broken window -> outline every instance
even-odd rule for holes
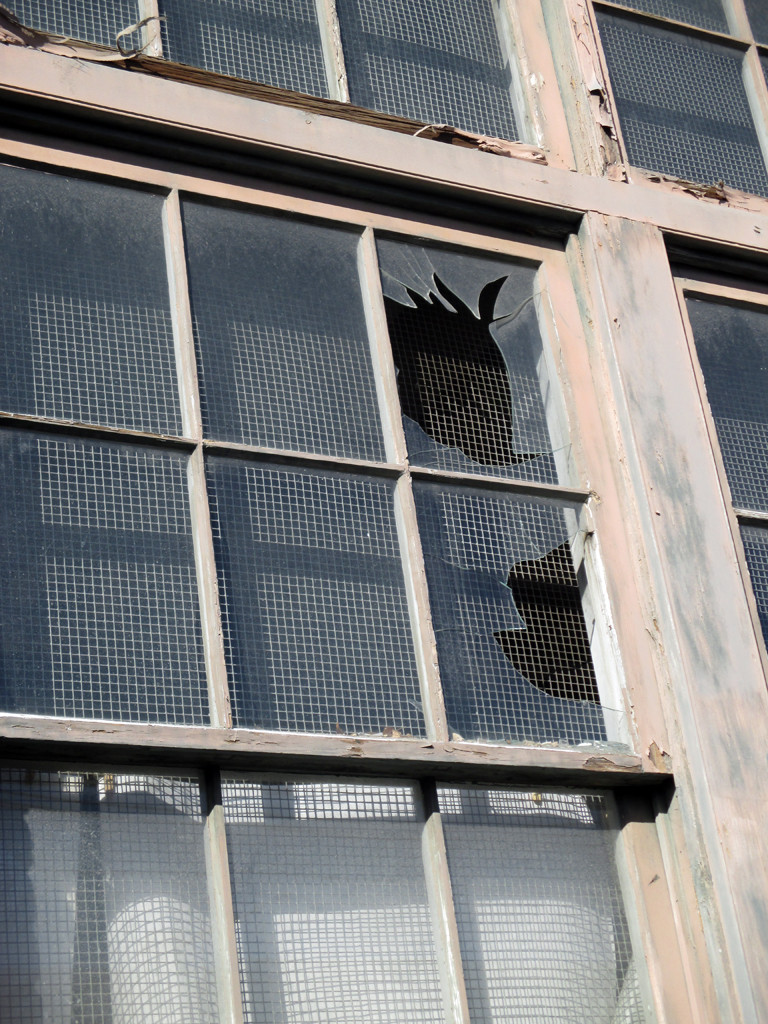
[[[378,242],[381,277],[409,459],[412,465],[553,483],[559,480],[554,450],[564,448],[553,413],[549,374],[543,350],[535,298],[536,268],[385,239]]]
[[[722,36],[710,39],[663,26],[664,22],[638,21],[598,7],[597,19],[629,161],[636,166],[692,182],[715,185],[720,182],[759,195],[768,195],[768,175],[744,80],[744,55],[742,47],[730,47],[722,43]],[[726,26],[711,24],[717,13],[712,4],[697,6],[691,23],[726,31]],[[653,13],[689,19],[682,3],[660,10],[653,4]]]
[[[531,500],[501,493],[417,481],[415,493],[446,711],[450,729],[463,738],[511,742],[597,742],[609,739],[605,707],[601,709],[573,553],[579,533],[578,509],[562,504]]]
[[[11,10],[22,23],[32,28],[66,38],[86,41],[109,47],[116,47],[118,34],[139,22],[143,16],[142,9],[142,0],[5,0],[4,6]],[[125,47],[141,46],[144,39],[141,28],[134,33],[123,37]]]

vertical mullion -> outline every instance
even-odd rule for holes
[[[211,717],[211,724],[216,727],[231,727],[231,717],[213,541],[205,475],[201,418],[191,310],[187,275],[179,193],[174,189],[166,199],[164,214],[164,229],[177,369],[181,398],[183,433],[198,442],[189,460],[188,473],[192,528]]]
[[[160,57],[163,55],[162,50],[161,32],[160,27],[159,0],[138,0],[139,20],[147,20],[144,26],[145,37],[147,41],[142,49],[143,54]]]
[[[226,837],[224,810],[221,795],[220,772],[211,769],[205,776],[205,848],[209,895],[211,910],[215,971],[219,1004],[219,1013],[222,1024],[243,1024],[243,1014],[235,926]]]
[[[406,466],[396,488],[396,519],[400,549],[402,555],[411,626],[415,644],[426,729],[430,739],[445,740],[449,738],[442,693],[439,682],[435,636],[431,622],[424,561],[420,543],[410,474],[407,469],[405,440],[400,412],[396,376],[388,334],[374,235],[371,228],[364,231],[360,244],[360,275],[375,376],[388,459]]]
[[[469,1012],[461,958],[459,935],[456,919],[443,829],[439,809],[436,783],[432,779],[421,782],[421,794],[425,815],[425,821],[422,837],[422,854],[435,935],[439,970],[447,1024],[470,1024]]]
[[[344,57],[341,42],[340,28],[335,0],[315,0],[329,90],[330,98],[343,102],[349,102],[348,82]]]

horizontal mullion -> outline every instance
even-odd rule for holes
[[[109,440],[124,440],[140,444],[156,444],[188,450],[194,449],[198,443],[194,439],[176,435],[169,435],[126,428],[49,418],[31,415],[0,411],[0,426],[15,427],[40,431],[75,434]]]
[[[413,739],[285,733],[201,727],[165,726],[10,715],[0,715],[0,731],[5,757],[39,761],[116,762],[148,769],[171,765],[246,770],[329,773],[463,781],[510,783],[544,782],[588,787],[653,786],[669,781],[672,772],[637,754],[601,748],[569,749]]]
[[[480,474],[449,471],[422,467],[410,466],[410,472],[414,479],[427,479],[453,485],[459,484],[484,489],[491,489],[559,501],[569,501],[584,504],[594,495],[590,489],[529,481],[521,479],[505,478]]]
[[[244,456],[259,462],[288,463],[300,465],[321,467],[326,469],[359,470],[368,473],[392,476],[402,475],[406,468],[405,464],[389,463],[382,463],[340,456],[330,456],[318,453],[305,452],[250,445],[242,443],[204,439],[203,448],[206,453],[237,457]]]
[[[693,36],[716,43],[728,45],[735,49],[746,50],[753,44],[751,39],[739,37],[728,33],[708,29],[675,19],[615,3],[610,0],[594,0],[595,9],[609,12],[626,16],[628,20],[639,22],[652,23],[659,27],[685,32],[688,36]]]
[[[734,512],[739,523],[745,525],[768,526],[768,512],[763,512],[745,509],[738,507],[734,507]]]

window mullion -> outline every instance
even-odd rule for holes
[[[322,43],[330,98],[343,102],[350,102],[345,62],[341,42],[341,34],[335,0],[315,0],[318,22]]]
[[[243,1012],[239,973],[237,946],[225,827],[225,818],[221,795],[221,780],[219,771],[213,770],[206,773],[205,782],[206,819],[205,836],[205,850],[211,912],[215,963],[220,1017],[222,1024],[243,1024]]]
[[[421,783],[421,793],[425,816],[422,844],[423,859],[434,929],[439,969],[443,990],[447,1024],[470,1024],[468,1004],[461,957],[458,927],[455,914],[451,881],[448,866],[444,834],[439,809],[436,783],[432,779]]]
[[[142,49],[142,53],[149,56],[163,57],[159,8],[158,0],[138,0],[139,20],[147,20],[144,29],[146,43]]]

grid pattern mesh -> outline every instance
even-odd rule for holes
[[[124,29],[137,23],[141,19],[139,0],[5,0],[5,4],[23,24],[36,29],[69,38],[115,47],[117,34]],[[140,47],[143,41],[143,29],[121,39],[125,48]]]
[[[274,448],[380,460],[385,458],[368,337],[357,269],[358,235],[333,228],[189,203],[184,210],[191,297],[200,367],[204,428],[208,437]]]
[[[438,279],[434,285],[452,308],[435,299],[430,301],[410,291],[411,306],[385,297],[388,330],[398,374],[397,380],[410,461],[416,465],[436,465],[442,469],[514,477],[556,484],[557,473],[536,364],[541,358],[541,340],[533,303],[529,303],[515,325],[514,365],[510,366],[490,330],[493,315],[492,307],[478,317]]]
[[[745,6],[747,11],[751,29],[757,42],[765,44],[768,44],[768,10],[762,0],[745,0]],[[765,67],[764,59],[763,63]]]
[[[688,298],[686,303],[695,339],[698,358],[704,375],[708,399],[713,415],[733,501],[736,506],[757,511],[768,511],[768,314],[764,311]]]
[[[645,1019],[612,852],[614,835],[607,825],[604,797],[564,793],[498,791],[440,787],[439,794],[470,1015],[473,1024],[503,1024],[535,1022],[554,1024],[589,1021],[593,1024],[643,1024]]]
[[[169,434],[181,434],[172,326],[163,247],[160,198],[110,186],[7,167],[0,169],[4,229],[0,252],[0,296],[3,306],[3,345],[0,354],[0,407],[8,411]]]
[[[0,436],[3,489],[2,511],[5,561],[13,585],[0,598],[1,627],[9,638],[2,651],[2,705],[8,711],[118,720],[196,724],[208,721],[208,705],[186,482],[186,457],[180,453],[85,441],[6,430]]]
[[[160,10],[166,19],[162,24],[164,55],[172,60],[219,73],[323,97],[329,96],[316,8],[312,0],[160,0]]]
[[[754,595],[764,638],[768,644],[768,531],[761,527],[751,526],[742,524],[740,530]]]
[[[721,182],[760,195],[768,195],[768,178],[742,79],[742,54],[652,26],[638,26],[606,13],[598,13],[598,21],[629,158],[634,165],[696,182],[711,183]]]
[[[445,703],[450,727],[466,739],[574,743],[607,740],[569,541],[578,526],[574,509],[499,495],[417,483],[416,498]]]
[[[0,927],[5,940],[0,951],[0,1016],[14,1024],[103,1024],[114,1021],[123,1024],[211,1024],[218,1020],[198,785],[192,779],[6,769],[0,772],[0,832],[1,844]]]
[[[393,486],[386,482],[339,474],[272,468],[211,457],[208,478],[234,721],[239,726],[315,732],[374,733],[393,730],[406,735],[423,735],[424,725],[393,507]]]
[[[393,784],[352,784],[329,782],[259,784],[244,778],[224,779],[223,792],[246,1024],[277,1024],[284,1021],[311,1021],[315,1024],[354,1024],[439,1023],[443,1016],[421,853],[421,828],[410,787]]]
[[[729,33],[729,28],[721,0],[613,0],[623,6],[714,31]]]
[[[517,128],[510,98],[511,72],[508,61],[503,54],[489,0],[414,0],[383,3],[378,0],[336,0],[352,101],[362,106],[431,123],[447,123],[465,130],[514,140]]]

